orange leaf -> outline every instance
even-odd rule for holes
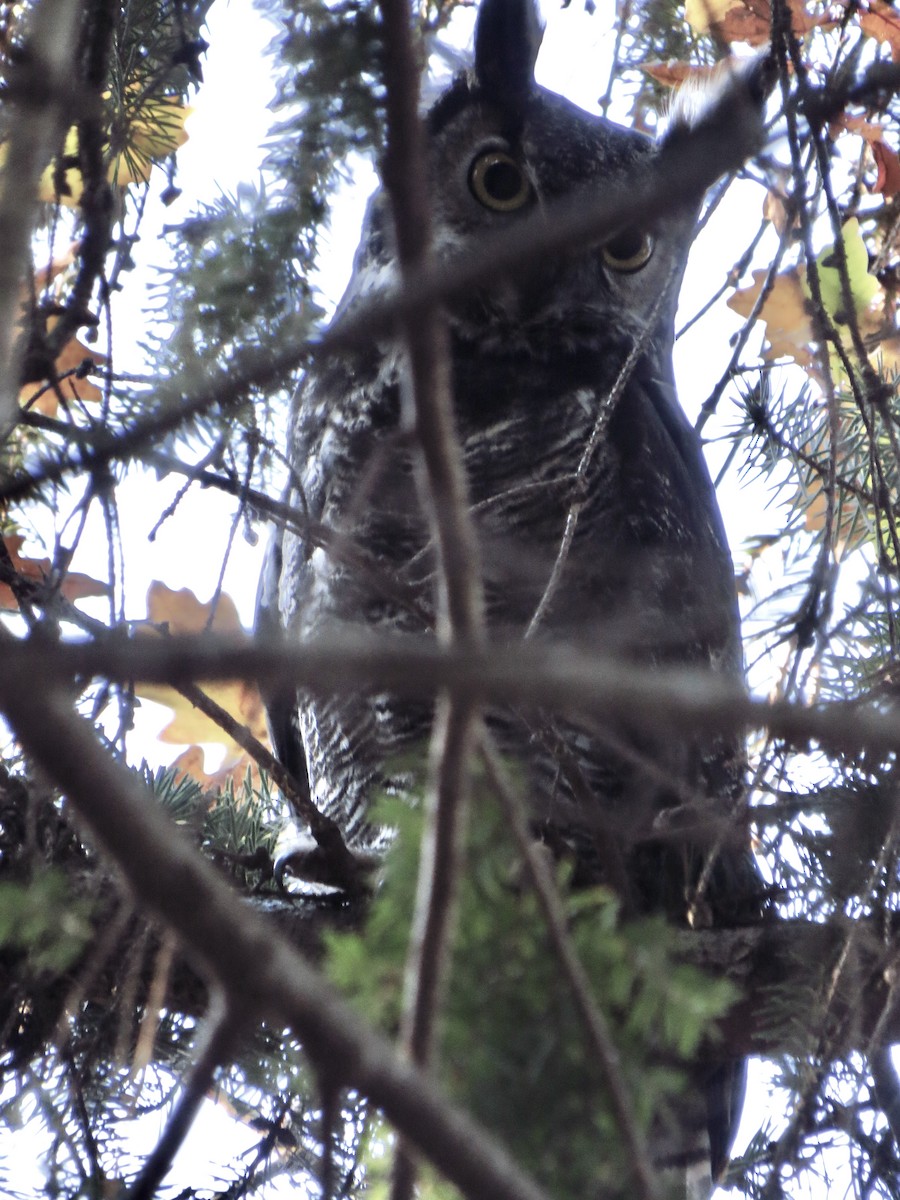
[[[229,595],[220,595],[213,614],[211,603],[201,603],[190,589],[175,591],[155,580],[147,593],[148,621],[156,625],[166,625],[171,633],[201,633],[210,628],[219,633],[241,633],[242,629],[236,607]],[[217,743],[226,746],[226,764],[230,770],[244,757],[244,751],[227,733],[174,689],[165,685],[142,683],[136,686],[137,694],[173,709],[173,718],[159,735],[161,741],[173,744]],[[258,740],[268,744],[264,705],[257,685],[238,680],[199,683],[203,691],[234,718],[247,727]]]
[[[50,577],[52,566],[49,558],[36,559],[24,558],[19,554],[25,538],[21,535],[9,534],[2,538],[13,566],[24,579],[44,584]],[[59,587],[60,593],[67,599],[73,602],[78,599],[91,596],[99,596],[108,594],[108,585],[83,574],[72,572],[65,575]],[[5,583],[0,583],[0,609],[7,611],[17,611],[19,606],[10,586]]]
[[[197,781],[209,792],[215,792],[223,790],[229,781],[234,785],[236,795],[243,782],[249,766],[252,778],[256,782],[259,778],[259,768],[246,754],[231,766],[223,768],[208,775],[204,768],[204,752],[200,746],[191,745],[172,762],[171,766],[176,772],[178,777],[189,777]]]
[[[106,356],[88,347],[73,336],[64,346],[55,362],[56,371],[59,376],[78,370],[87,360],[100,367],[107,363]],[[56,416],[59,404],[56,388],[48,388],[34,401],[34,396],[43,389],[48,381],[31,382],[19,391],[19,401],[22,406],[36,409],[49,416]],[[82,401],[99,402],[103,397],[103,390],[86,377],[80,378],[76,375],[70,375],[60,383],[64,398],[75,398]],[[51,329],[55,321],[51,319],[47,324]]]
[[[685,62],[671,59],[666,62],[654,62],[643,64],[640,69],[666,87],[678,87],[689,81],[697,82],[706,80],[717,72],[717,66],[701,65],[695,65]]]
[[[894,150],[882,141],[873,141],[870,146],[877,168],[877,178],[870,190],[875,193],[879,193],[889,198],[900,192],[900,159]]]
[[[881,0],[869,0],[868,11],[859,12],[859,23],[862,30],[866,35],[889,45],[894,62],[900,61],[900,13],[891,5]]]
[[[807,307],[807,299],[800,270],[793,268],[776,276],[772,287],[758,316],[765,322],[768,345],[763,356],[767,361],[788,356],[803,367],[812,367],[815,361],[809,347],[813,339],[813,330]],[[750,316],[760,294],[767,272],[763,269],[752,272],[753,284],[738,290],[727,302],[729,308],[746,318]]]

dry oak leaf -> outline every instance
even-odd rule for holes
[[[133,182],[147,183],[153,165],[178,149],[189,138],[184,123],[193,109],[174,96],[162,96],[143,100],[133,115],[114,122],[117,127],[115,133],[108,131],[106,179],[115,186],[124,187]],[[66,134],[60,155],[52,161],[39,178],[38,199],[47,203],[59,203],[68,207],[79,207],[84,191],[84,181],[79,165],[79,138],[77,126],[72,126]],[[0,166],[5,158],[5,147],[0,146]]]
[[[872,154],[876,164],[877,172],[876,180],[870,187],[870,192],[884,195],[888,198],[892,197],[900,192],[900,158],[894,150],[883,141],[879,140],[870,143]]]
[[[24,579],[38,583],[44,583],[50,578],[52,567],[50,558],[33,559],[21,556],[20,551],[25,540],[23,536],[15,534],[6,534],[2,539],[14,568]],[[108,595],[108,585],[83,574],[69,571],[63,578],[58,589],[65,598],[72,602],[85,597]],[[18,611],[19,606],[11,587],[5,583],[0,583],[0,611]]]
[[[769,361],[787,356],[807,369],[814,365],[814,358],[809,348],[813,338],[813,327],[809,313],[804,271],[796,267],[777,275],[758,315],[765,324],[767,344],[763,357]],[[748,319],[760,294],[768,272],[764,269],[752,271],[753,283],[735,292],[727,301],[728,307]]]
[[[686,0],[685,19],[698,33],[707,34],[714,32],[728,43],[741,42],[756,46],[768,44],[771,33],[771,5],[768,0]],[[832,28],[838,23],[828,11],[817,15],[808,11],[799,0],[789,0],[792,32],[799,37],[818,27]]]
[[[892,58],[895,62],[900,60],[900,12],[884,0],[870,0],[858,14],[859,24],[864,34],[890,46]]]
[[[220,595],[213,611],[212,603],[203,604],[189,588],[175,591],[156,580],[149,588],[147,601],[148,623],[155,626],[166,625],[170,633],[201,633],[209,629],[219,633],[244,633],[233,600],[225,594]],[[173,709],[173,717],[158,736],[165,743],[194,746],[198,743],[213,743],[225,746],[225,768],[240,767],[241,778],[248,762],[244,751],[227,733],[172,687],[139,682],[135,688],[138,695]],[[205,693],[236,720],[247,727],[258,740],[268,744],[264,706],[256,684],[235,680],[198,683]],[[189,772],[204,783],[208,777]]]
[[[827,247],[817,256],[816,264],[823,309],[837,327],[848,325],[851,315],[863,337],[875,335],[882,326],[883,294],[877,279],[868,272],[868,252],[857,221],[855,217],[844,224],[841,235],[853,314],[846,313],[840,272],[834,245]],[[778,274],[758,316],[765,324],[768,345],[763,355],[766,361],[787,356],[808,370],[815,367],[815,359],[810,348],[814,336],[811,316],[811,302],[806,272],[802,266]],[[753,271],[752,285],[735,292],[727,303],[731,309],[748,319],[760,294],[767,271]],[[832,368],[838,376],[843,370],[842,363],[832,354]]]
[[[57,376],[67,375],[66,379],[61,380],[59,390],[48,385],[50,381],[32,382],[19,390],[19,403],[24,408],[33,409],[52,417],[56,415],[59,407],[59,391],[63,398],[89,402],[100,402],[103,398],[103,390],[88,377],[67,373],[78,372],[88,361],[101,368],[108,362],[107,357],[85,345],[74,336],[64,346],[54,363]],[[56,322],[52,319],[47,323],[50,328]]]
[[[223,791],[230,782],[233,787],[235,796],[240,795],[248,767],[251,772],[251,779],[254,784],[259,783],[259,767],[245,754],[233,765],[224,767],[210,774],[205,771],[205,756],[202,747],[198,745],[188,746],[170,765],[170,769],[174,771],[177,778],[189,777],[199,783],[209,795],[210,806],[216,802],[216,793]]]
[[[663,62],[653,62],[642,64],[640,69],[664,86],[673,88],[681,86],[687,82],[702,82],[718,74],[719,65],[696,65],[673,59]]]

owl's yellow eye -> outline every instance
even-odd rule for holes
[[[498,150],[482,152],[473,162],[469,174],[469,186],[476,199],[487,208],[500,212],[514,211],[524,206],[532,196],[531,186],[521,165],[508,153]]]
[[[611,269],[620,273],[633,273],[644,267],[653,254],[654,242],[650,234],[636,227],[629,227],[623,230],[603,246],[601,252],[605,264]]]

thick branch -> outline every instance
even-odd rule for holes
[[[65,694],[51,687],[34,688],[34,675],[19,669],[5,670],[0,681],[0,705],[24,748],[66,795],[105,852],[118,864],[139,901],[177,931],[191,955],[222,988],[227,1002],[243,1012],[292,1026],[316,1066],[328,1078],[368,1095],[395,1125],[466,1195],[504,1200],[546,1200],[543,1194],[518,1168],[504,1149],[441,1097],[417,1069],[402,1062],[387,1041],[363,1025],[352,1010],[264,919],[241,901],[193,849],[161,811],[148,790],[98,743],[89,724],[74,715]]]
[[[15,118],[8,123],[9,132],[0,186],[0,430],[9,430],[17,410],[19,354],[14,346],[18,325],[18,312],[37,206],[38,179],[50,158],[64,113],[71,110],[72,96],[70,52],[81,7],[80,0],[41,0],[30,13],[31,26],[27,52],[10,76],[9,89],[16,101]]]
[[[405,420],[412,420],[421,454],[420,490],[438,552],[438,636],[449,645],[481,642],[483,631],[478,545],[470,510],[464,466],[454,424],[449,339],[443,314],[434,300],[401,325],[409,358]],[[469,781],[470,750],[475,712],[471,701],[451,694],[442,695],[432,737],[431,765],[415,912],[409,948],[402,1026],[404,1044],[414,1061],[426,1067],[431,1061],[455,922],[455,901]],[[431,262],[431,209],[424,132],[418,113],[419,73],[408,0],[380,0],[384,32],[382,47],[386,90],[387,148],[383,165],[384,182],[391,200],[402,279]],[[414,1192],[414,1163],[401,1142],[397,1156],[391,1194],[394,1200],[407,1200]]]
[[[91,642],[43,645],[38,641],[6,641],[3,652],[10,670],[47,682],[100,677],[119,682],[142,681],[180,685],[198,680],[251,679],[268,686],[290,684],[343,693],[363,687],[385,689],[407,696],[427,697],[442,689],[470,698],[579,712],[587,717],[633,720],[643,728],[663,725],[675,732],[703,728],[707,735],[766,727],[772,735],[801,746],[813,739],[832,751],[892,753],[900,746],[900,716],[882,704],[856,702],[807,705],[750,698],[740,686],[713,673],[689,668],[662,668],[576,653],[572,648],[534,645],[490,648],[448,647],[410,638],[359,636],[344,632],[305,646],[279,639],[251,640],[207,635],[134,640],[115,634]]]

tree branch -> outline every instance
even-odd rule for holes
[[[413,421],[422,462],[420,490],[437,549],[438,637],[446,645],[480,644],[483,636],[483,606],[478,542],[471,516],[465,470],[455,430],[449,339],[444,317],[433,299],[412,316],[407,312],[400,324],[408,352],[408,395],[404,396],[403,422]],[[441,695],[431,741],[430,767],[416,901],[408,952],[401,1035],[412,1060],[426,1067],[431,1060],[455,924],[456,896],[469,784],[472,737],[477,709],[470,699],[447,693]],[[379,0],[384,28],[382,51],[386,97],[387,146],[383,164],[384,185],[390,197],[402,279],[431,263],[431,200],[423,128],[418,112],[419,72],[408,0]],[[402,1138],[395,1159],[391,1193],[393,1200],[409,1200],[415,1189],[415,1167]]]
[[[29,259],[30,241],[36,213],[38,181],[54,149],[54,142],[64,116],[71,111],[75,88],[72,84],[70,54],[81,9],[81,0],[42,0],[30,10],[31,29],[27,49],[12,72],[8,86],[17,110],[7,126],[6,154],[0,179],[0,434],[4,439],[17,417],[20,347],[16,347],[21,288]]]
[[[175,930],[191,955],[222,988],[227,1002],[256,1019],[265,1018],[291,1025],[319,1072],[369,1096],[401,1133],[464,1193],[474,1199],[489,1195],[496,1200],[546,1200],[545,1194],[522,1173],[504,1149],[443,1098],[418,1069],[402,1062],[386,1040],[366,1027],[352,1010],[261,916],[242,902],[178,832],[134,774],[113,759],[97,741],[89,724],[72,713],[67,697],[54,687],[33,688],[34,674],[20,665],[0,677],[0,705],[25,750],[62,790],[104,851],[118,864],[138,900]]]
[[[813,739],[832,751],[894,753],[900,745],[900,715],[880,700],[807,704],[751,698],[740,686],[713,673],[693,668],[662,668],[581,653],[570,647],[542,646],[445,647],[414,638],[361,636],[342,631],[339,637],[323,637],[305,646],[283,639],[247,639],[210,634],[134,640],[119,633],[80,643],[43,644],[37,639],[3,641],[4,657],[11,671],[49,683],[100,677],[121,683],[141,681],[179,685],[197,680],[251,679],[265,685],[291,684],[338,692],[366,687],[384,689],[408,696],[429,697],[442,688],[468,698],[576,712],[593,719],[631,719],[646,727],[663,725],[672,732],[702,729],[709,735],[761,728],[794,745],[805,746]]]

